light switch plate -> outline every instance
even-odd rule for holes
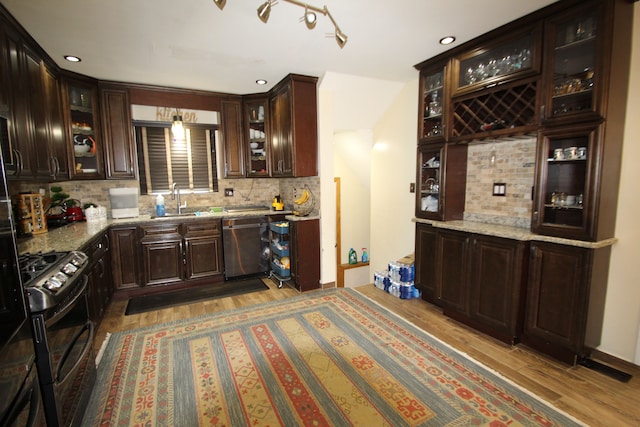
[[[234,191],[233,188],[225,188],[225,197],[232,197],[234,195]]]

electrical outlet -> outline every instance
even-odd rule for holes
[[[506,183],[493,183],[493,196],[506,196]]]
[[[233,188],[225,188],[224,193],[225,191],[225,197],[232,197],[234,195],[234,191]]]

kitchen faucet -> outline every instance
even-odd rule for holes
[[[182,208],[186,208],[187,207],[187,203],[185,200],[184,205],[181,205],[180,196],[180,188],[176,182],[173,182],[171,196],[172,200],[176,200],[177,202],[177,213],[180,214],[182,213]]]

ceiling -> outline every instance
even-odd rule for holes
[[[327,17],[319,15],[317,27],[311,31],[300,21],[304,8],[281,1],[273,7],[267,25],[257,18],[257,8],[265,0],[229,0],[222,11],[210,0],[0,0],[61,68],[102,79],[241,94],[264,92],[290,72],[324,77],[326,73],[363,77],[403,84],[417,78],[417,72],[412,66],[448,49],[437,43],[444,35],[455,35],[459,44],[521,16],[554,2],[554,0],[389,0],[307,0],[317,7],[327,6],[340,28],[350,38],[342,50],[332,36],[334,28]],[[82,57],[82,63],[71,64],[62,58],[66,53]],[[256,86],[255,79],[267,79],[268,86]]]

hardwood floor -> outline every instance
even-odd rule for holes
[[[590,426],[640,426],[640,366],[600,359],[634,376],[629,382],[624,383],[582,366],[570,367],[526,348],[510,346],[486,336],[442,315],[438,308],[421,300],[401,300],[370,285],[355,288],[359,292],[476,360],[480,362]],[[228,297],[135,315],[124,316],[127,300],[115,300],[111,303],[97,332],[95,341],[97,350],[107,334],[120,331],[202,315],[208,313],[268,302],[291,297],[300,294],[295,290],[286,286],[280,289],[269,280],[265,280],[271,289],[240,296]]]

